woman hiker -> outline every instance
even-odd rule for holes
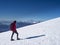
[[[20,38],[18,38],[18,33],[16,29],[16,21],[13,21],[10,26],[10,30],[12,31],[11,40],[12,41],[14,41],[13,36],[15,32],[17,35],[17,40],[20,40]]]

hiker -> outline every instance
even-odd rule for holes
[[[10,28],[11,32],[12,30],[11,41],[14,41],[13,36],[15,32],[17,35],[17,40],[21,40],[18,38],[18,33],[16,29],[16,21],[13,21],[13,23],[11,23]]]

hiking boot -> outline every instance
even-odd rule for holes
[[[17,38],[17,40],[20,40],[20,38]]]
[[[11,39],[11,41],[14,41],[14,39]]]

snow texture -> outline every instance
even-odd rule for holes
[[[17,30],[19,34],[19,38],[20,36],[21,40],[16,40],[16,35],[15,33],[13,38],[15,39],[15,41],[11,41],[10,38],[12,33],[13,32],[9,31],[2,33],[0,33],[0,45],[60,45],[60,17],[56,18],[55,18],[44,22],[32,25],[20,28],[17,29]]]

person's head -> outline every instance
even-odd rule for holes
[[[16,20],[13,22],[16,23]]]

